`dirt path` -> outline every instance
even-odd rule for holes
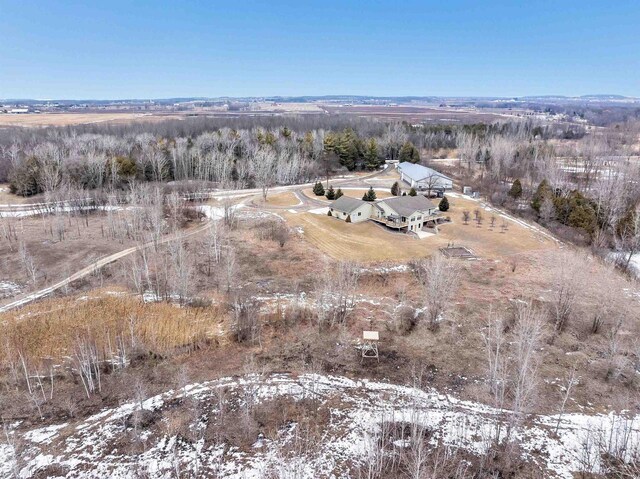
[[[32,293],[27,294],[8,304],[0,307],[0,313],[23,306],[38,299],[45,297],[70,284],[93,273],[103,267],[135,252],[139,250],[153,246],[156,244],[152,241],[139,246],[131,247],[113,254],[109,255],[98,260],[85,267],[64,279],[52,285]],[[190,230],[170,235],[160,240],[157,244],[164,244],[181,237],[186,238],[202,232],[206,230],[212,225],[213,221],[208,221],[206,224]]]

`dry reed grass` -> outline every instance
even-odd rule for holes
[[[78,339],[89,340],[95,343],[98,350],[104,351],[117,347],[118,341],[155,354],[165,355],[177,351],[192,350],[224,340],[224,315],[217,306],[198,308],[183,308],[167,303],[156,303],[146,304],[137,297],[124,293],[118,295],[92,292],[91,296],[50,299],[17,311],[0,314],[0,337],[3,343],[0,353],[0,360],[5,361],[18,351],[34,362],[48,357],[56,361],[72,355]]]

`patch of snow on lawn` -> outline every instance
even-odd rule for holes
[[[314,214],[322,215],[327,216],[327,215],[329,211],[329,207],[320,207],[322,208],[317,208],[309,210],[308,212]]]

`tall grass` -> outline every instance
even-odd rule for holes
[[[57,361],[73,355],[75,346],[79,340],[90,341],[101,351],[113,350],[119,344],[126,344],[128,349],[164,355],[179,351],[191,350],[220,341],[224,315],[219,308],[212,306],[200,308],[182,308],[166,303],[145,304],[138,298],[124,293],[120,295],[92,292],[90,296],[56,299],[50,299],[17,311],[0,314],[0,360],[4,364],[18,353],[36,362],[48,358]]]

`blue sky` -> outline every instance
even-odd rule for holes
[[[555,94],[574,95],[606,93],[640,96],[640,2],[636,0],[596,1],[372,1],[200,1],[18,1],[0,0],[0,98],[156,98],[186,96],[240,96],[354,94],[368,95],[509,96]]]

